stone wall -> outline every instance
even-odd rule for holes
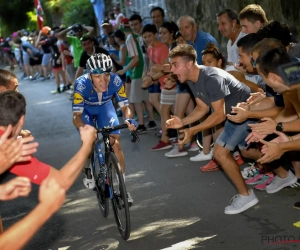
[[[228,8],[234,9],[238,12],[249,4],[259,4],[265,10],[268,20],[277,20],[285,23],[289,25],[294,36],[296,36],[298,41],[300,41],[300,0],[262,0],[258,1],[254,0],[165,0],[169,20],[176,20],[183,15],[191,15],[196,19],[200,29],[213,35],[224,49],[226,47],[227,39],[223,38],[217,29],[216,14],[223,9]]]

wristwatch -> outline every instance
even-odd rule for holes
[[[278,122],[280,123],[277,123],[276,127],[276,131],[282,132],[283,131],[283,127],[282,122]]]

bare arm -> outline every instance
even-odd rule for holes
[[[67,33],[72,29],[72,25],[71,27],[69,27],[63,30],[57,34],[58,38],[63,40],[66,41],[68,40],[66,34],[67,36]]]
[[[278,114],[285,108],[281,107],[274,107],[274,108],[262,110],[248,110],[247,113],[248,118],[252,118],[259,119],[266,117],[274,118],[278,116]]]
[[[85,29],[87,31],[88,31],[89,36],[92,37],[94,36],[94,28],[90,26],[86,26],[84,25],[82,26],[84,30]]]
[[[127,50],[126,46],[123,46],[121,49],[121,56],[120,60],[115,60],[117,63],[118,64],[122,66],[124,66],[126,62],[126,54]]]
[[[38,36],[35,42],[35,47],[38,47],[40,45],[41,33],[42,35],[41,31],[40,31]]]
[[[130,62],[125,68],[124,67],[122,71],[126,72],[127,71],[132,68],[139,62],[139,58],[137,54],[136,56],[132,57]]]
[[[182,118],[183,125],[187,125],[199,120],[200,119],[206,115],[209,111],[209,107],[202,101],[198,98],[196,98],[196,102],[197,104],[193,112],[183,119]]]
[[[133,115],[128,105],[127,106],[123,106],[121,109],[124,117],[125,119],[128,118],[132,118]]]
[[[74,126],[78,129],[81,127],[85,127],[83,126],[85,125],[81,117],[82,115],[82,113],[78,112],[74,112],[73,115],[73,122]]]
[[[252,91],[257,93],[260,88],[260,86],[259,86],[253,82],[250,81],[245,79],[245,75],[237,71],[231,71],[227,72],[230,73],[232,75],[238,80],[248,86],[251,90]]]
[[[225,104],[224,97],[223,99],[213,102],[212,103],[212,107],[214,111],[212,114],[207,117],[204,122],[202,122],[198,125],[191,128],[190,129],[192,133],[192,134],[196,134],[198,132],[202,131],[206,129],[209,129],[225,121],[226,119],[225,108]]]
[[[15,250],[22,249],[25,245],[34,235],[43,224],[60,208],[63,203],[65,199],[65,190],[60,187],[54,179],[50,179],[43,182],[39,190],[39,198],[40,202],[27,216],[20,221],[16,223],[2,234],[0,237],[0,249],[5,250],[9,250],[13,249]]]
[[[77,69],[75,76],[75,82],[77,78],[78,80],[78,76],[79,78],[83,73],[83,67],[80,67],[80,65]]]

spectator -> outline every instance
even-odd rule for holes
[[[81,46],[83,51],[80,56],[80,59],[79,66],[77,69],[75,77],[75,80],[82,75],[84,70],[86,67],[86,63],[90,56],[96,53],[103,53],[107,55],[109,55],[108,51],[105,49],[100,47],[96,47],[92,38],[87,34],[83,36],[82,36],[80,40]]]
[[[263,9],[262,9],[260,5],[255,4],[251,4],[247,6],[242,10],[241,10],[238,17],[242,28],[242,32],[248,34],[252,33],[256,33],[262,26],[264,23],[268,22],[266,15]]]
[[[240,22],[239,21],[237,12],[231,9],[225,9],[223,10],[217,14],[217,17],[218,29],[224,37],[229,39],[227,43],[227,64],[229,65],[233,65],[238,63],[238,57],[239,59],[237,44],[238,40],[244,36],[245,36],[245,33],[241,32]]]
[[[57,37],[63,40],[68,42],[73,48],[74,63],[74,67],[77,69],[79,65],[80,59],[80,57],[83,51],[81,44],[80,38],[82,37],[84,33],[82,32],[87,32],[86,34],[90,36],[91,37],[93,37],[94,33],[94,28],[92,27],[78,24],[74,24],[68,28],[61,31],[57,34]],[[75,36],[67,36],[67,33],[73,29]]]
[[[152,23],[156,26],[157,30],[159,30],[161,26],[164,22],[165,15],[164,10],[160,7],[153,7],[150,11],[150,16],[152,20]]]
[[[121,22],[119,29],[125,33],[126,37],[126,45],[128,53],[130,60],[126,67],[121,70],[117,71],[117,75],[122,75],[126,73],[126,71],[131,70],[131,74],[130,76],[132,81],[131,84],[131,92],[129,98],[129,102],[134,104],[135,110],[137,114],[139,127],[138,125],[137,131],[140,133],[144,133],[147,129],[144,123],[143,109],[142,102],[146,102],[146,106],[150,104],[149,102],[148,91],[141,88],[142,82],[142,78],[144,66],[143,58],[141,50],[137,40],[138,35],[133,34],[131,27],[130,29],[129,19],[125,18]]]
[[[126,17],[123,15],[125,14],[121,13],[120,8],[117,4],[113,9],[115,16],[115,25],[113,25],[114,30],[118,29],[119,25],[120,27],[121,21],[122,19]]]
[[[188,129],[183,129],[184,137],[179,143],[183,144],[189,141],[194,134],[200,131],[211,128],[225,121],[226,115],[230,113],[232,104],[246,101],[250,93],[250,89],[245,85],[241,83],[231,75],[225,71],[212,67],[199,66],[196,62],[196,51],[189,45],[178,45],[169,54],[172,66],[172,72],[176,74],[181,83],[187,81],[196,99],[197,106],[192,114],[183,119],[177,117],[173,117],[167,121],[166,126],[170,128],[180,128],[195,121],[208,113],[211,107],[214,111],[208,116],[206,120],[199,125]],[[218,138],[214,147],[214,156],[237,188],[238,193],[225,209],[225,214],[235,214],[240,213],[255,205],[258,201],[253,191],[248,189],[243,179],[238,165],[230,153],[237,145],[242,150],[246,150],[244,139],[248,134],[247,127],[247,123],[236,125],[226,120],[223,131]]]
[[[159,81],[161,90],[160,110],[162,129],[162,136],[157,145],[151,148],[152,151],[162,150],[171,148],[172,146],[169,139],[166,128],[163,124],[165,124],[166,120],[170,117],[170,112],[175,104],[176,94],[176,85],[168,89],[164,87],[164,82],[165,78],[164,74],[161,70],[160,73],[153,73],[152,75],[150,71],[146,77],[147,83],[144,78],[142,87],[144,88],[150,86],[147,84],[153,84],[157,81]],[[150,70],[152,66],[160,67],[164,64],[168,63],[168,59],[169,49],[167,45],[159,41],[157,37],[158,32],[154,24],[148,24],[144,26],[142,33],[144,40],[148,46],[148,53],[150,61]],[[153,119],[151,122],[154,123]]]

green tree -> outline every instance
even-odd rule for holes
[[[47,0],[49,1],[45,1],[45,5],[48,11],[52,14],[63,13],[62,22],[67,25],[71,25],[75,23],[79,23],[93,26],[95,25],[93,8],[91,2],[86,0]]]
[[[0,0],[0,15],[2,22],[6,28],[8,33],[9,32],[10,32],[18,30],[26,27],[29,19],[28,20],[27,12],[31,11],[34,7],[34,1],[32,0],[20,0],[6,1],[2,0],[1,2]]]

